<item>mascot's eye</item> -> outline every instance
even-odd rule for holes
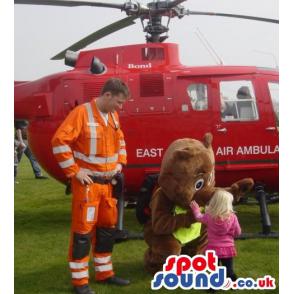
[[[204,179],[200,179],[196,181],[195,186],[195,190],[197,191],[201,189],[203,187],[204,183]]]

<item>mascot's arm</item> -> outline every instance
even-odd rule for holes
[[[199,206],[203,206],[207,205],[210,200],[213,196],[214,192],[218,189],[224,189],[229,192],[234,196],[234,203],[238,202],[241,197],[252,189],[254,185],[254,183],[253,179],[249,178],[245,178],[243,179],[238,181],[234,183],[229,187],[224,188],[220,187],[207,187],[197,192],[198,193],[194,196],[194,200],[198,203]]]
[[[170,201],[164,194],[160,189],[158,192],[153,195],[151,203],[152,218],[152,228],[155,234],[162,235],[166,235],[171,234],[179,228],[184,227],[189,227],[195,220],[192,211],[189,210],[187,213],[183,214],[173,215],[173,211],[175,204]]]
[[[243,179],[238,181],[234,183],[229,187],[228,187],[224,189],[231,193],[234,197],[234,201],[235,203],[238,202],[241,197],[252,189],[254,185],[254,183],[253,179],[249,178],[245,178]]]

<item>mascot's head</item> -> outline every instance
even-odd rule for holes
[[[212,142],[212,136],[210,133],[206,133],[202,142],[197,140],[187,138],[174,141],[168,148],[165,153],[162,161],[159,179],[159,184],[169,199],[176,204],[184,208],[189,208],[189,205],[192,199],[195,198],[200,191],[214,186],[214,155],[211,144]]]

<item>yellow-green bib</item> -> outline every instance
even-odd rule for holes
[[[195,223],[193,223],[190,227],[186,228],[180,228],[173,232],[173,236],[182,244],[185,244],[195,239],[200,236],[201,228],[201,223],[197,222]],[[179,214],[183,214],[187,212],[188,211],[178,206],[176,206],[174,211],[175,215]]]

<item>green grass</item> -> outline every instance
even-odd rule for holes
[[[15,294],[38,294],[71,293],[70,276],[67,261],[67,254],[69,238],[70,216],[70,196],[64,195],[64,186],[53,179],[45,180],[35,180],[33,173],[26,158],[23,159],[19,167],[18,180],[20,184],[15,185]],[[152,277],[144,271],[142,261],[146,245],[143,240],[129,240],[115,245],[113,257],[114,265],[117,275],[131,279],[132,284],[124,288],[119,288],[112,286],[97,285],[92,282],[91,286],[98,294],[119,293],[151,293],[150,282]],[[252,239],[250,240],[238,240],[236,243],[239,256],[235,258],[235,271],[239,277],[262,277],[267,274],[274,276],[278,285],[278,239]],[[261,231],[259,208],[253,205],[241,205],[236,207],[243,232],[252,233]],[[143,228],[137,223],[132,209],[125,209],[125,224],[127,229],[138,232]],[[278,205],[274,204],[269,206],[274,231],[278,231]],[[158,293],[184,293],[184,290],[175,290],[171,292],[166,290],[159,290]],[[271,291],[263,291],[261,292],[278,293],[278,289]],[[241,292],[256,293],[257,291],[248,291],[244,290]],[[91,280],[93,281],[93,271],[91,271]],[[206,293],[201,290],[196,293]]]

